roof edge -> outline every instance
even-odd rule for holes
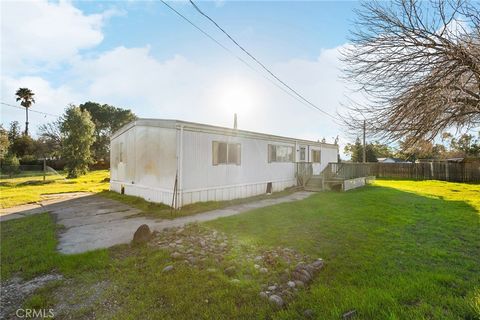
[[[302,142],[315,145],[339,149],[338,145],[329,143],[325,143],[304,139],[295,138],[264,133],[230,128],[219,126],[173,119],[139,118],[123,126],[111,135],[111,140],[135,126],[150,126],[175,129],[183,126],[185,130],[191,129],[191,131],[203,131],[211,133],[225,134],[233,136],[243,135],[242,136],[281,140],[287,140],[292,142],[296,141],[302,143]]]

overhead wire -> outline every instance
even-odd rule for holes
[[[29,112],[32,112],[37,113],[54,117],[62,117],[59,115],[57,115],[40,111],[29,108]],[[26,107],[20,106],[19,106],[3,102],[0,102],[0,104],[11,107],[24,110],[25,108]]]
[[[281,90],[299,102],[307,106],[315,109],[337,121],[340,120],[323,110],[305,98],[282,80],[272,72],[262,63],[241,46],[212,19],[205,14],[191,1],[192,5],[205,17],[206,17],[220,29],[224,33],[238,46],[258,64],[272,76],[276,80],[281,83],[284,87],[283,87],[272,79],[261,73],[244,59],[240,57],[234,52],[197,25],[177,10],[171,6],[164,0],[160,0],[162,3],[179,16],[189,24],[199,31],[226,51],[247,66],[248,68],[257,73]],[[284,86],[289,89],[290,91],[285,90]]]
[[[269,74],[273,77],[284,86],[287,88],[302,100],[306,102],[310,106],[314,108],[335,120],[340,120],[335,117],[321,108],[316,105],[302,95],[281,79],[263,63],[241,45],[223,28],[214,20],[200,9],[192,0],[188,0],[195,9],[197,11],[211,22],[223,33],[239,48],[253,60],[259,65]]]
[[[222,48],[241,62],[248,67],[248,68],[262,76],[262,77],[281,90],[285,93],[289,95],[301,103],[306,104],[296,96],[291,93],[275,82],[264,74],[260,72],[245,60],[237,55],[230,49],[224,45],[205,31],[199,27],[177,10],[171,6],[163,0],[159,0],[175,13],[188,23]]]

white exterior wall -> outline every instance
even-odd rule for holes
[[[121,129],[111,140],[111,171],[110,190],[120,192],[124,188],[125,194],[142,197],[148,201],[164,203],[171,206],[176,173],[178,168],[177,202],[179,206],[202,201],[219,201],[252,196],[266,193],[267,183],[272,182],[272,192],[280,191],[297,184],[294,162],[268,162],[268,145],[272,144],[290,146],[294,148],[295,161],[300,161],[300,147],[306,147],[306,162],[313,161],[312,150],[321,150],[321,163],[313,163],[314,174],[319,174],[328,163],[337,161],[338,147],[318,143],[253,133],[233,135],[231,129],[220,128],[200,125],[196,126],[184,122],[171,120],[140,120]],[[235,143],[241,144],[241,165],[226,164],[213,165],[212,141]],[[120,161],[120,146],[123,146],[122,161]]]
[[[266,193],[267,182],[272,182],[273,191],[280,191],[288,187],[296,185],[295,170],[295,164],[291,162],[268,163],[268,144],[286,145],[296,147],[291,143],[280,143],[272,141],[201,132],[185,131],[183,138],[183,149],[182,188],[183,194],[182,201],[183,205],[200,201],[219,201],[252,196]],[[236,143],[241,143],[241,165],[225,164],[213,165],[212,152],[212,141]]]
[[[173,190],[177,166],[177,134],[176,129],[136,125],[112,139],[111,144],[111,171],[110,190],[120,192],[123,185],[125,194],[141,197],[149,201],[162,203],[171,204],[173,196]],[[123,161],[120,161],[120,146],[123,145],[123,151],[122,153]]]

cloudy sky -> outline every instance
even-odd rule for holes
[[[239,127],[243,129],[317,140],[325,137],[330,143],[338,134],[345,143],[344,130],[325,115],[300,103],[265,79],[265,75],[256,65],[257,72],[253,71],[186,22],[159,1],[63,1],[57,2],[35,1],[1,1],[1,102],[15,104],[15,90],[26,86],[35,92],[36,102],[32,109],[60,115],[69,103],[79,104],[89,100],[132,109],[139,117],[154,118],[172,118],[231,127],[234,113],[238,113]],[[340,79],[339,49],[346,44],[356,2],[243,2],[217,1],[213,2],[197,2],[198,6],[215,20],[245,47],[282,79],[316,105],[334,115],[350,93]],[[227,47],[237,55],[255,65],[219,31],[187,2],[169,2],[176,9]],[[24,111],[1,105],[1,121],[5,128],[13,120],[24,122]],[[30,121],[33,133],[39,125],[56,118],[31,112]]]

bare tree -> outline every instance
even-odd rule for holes
[[[391,140],[398,140],[408,136],[413,143],[417,140],[424,139],[431,140],[444,130],[450,128],[467,129],[480,125],[480,15],[478,3],[465,1],[443,0],[422,1],[408,0],[395,0],[391,2],[367,2],[356,12],[357,18],[351,39],[352,44],[342,52],[345,65],[345,76],[366,99],[366,103],[353,102],[349,106],[349,111],[343,116],[349,128],[358,130],[366,118],[370,135]]]

